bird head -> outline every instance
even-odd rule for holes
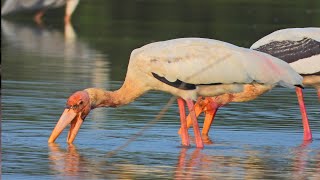
[[[63,113],[57,123],[50,136],[48,141],[49,143],[53,143],[65,128],[70,124],[70,129],[68,134],[67,141],[68,143],[72,143],[74,140],[84,120],[89,113],[91,109],[90,97],[89,96],[88,92],[84,91],[77,91],[68,98],[65,109]]]

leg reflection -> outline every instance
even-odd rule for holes
[[[66,150],[62,150],[58,144],[54,143],[50,143],[49,146],[49,158],[51,162],[50,167],[52,170],[58,172],[63,175],[68,176],[79,176],[79,172],[81,171],[80,160],[81,158],[74,145],[70,144],[67,148]]]
[[[205,161],[205,156],[202,155],[201,151],[202,150],[198,148],[193,151],[190,155],[187,154],[188,148],[182,148],[179,155],[178,160],[177,166],[175,172],[175,179],[179,180],[188,179],[198,178],[202,176],[202,175],[197,173],[197,170],[201,169],[200,166],[202,166],[202,162]]]
[[[310,178],[316,174],[312,173],[309,174],[309,172],[308,167],[312,164],[310,159],[314,159],[312,161],[314,162],[319,162],[319,157],[320,151],[317,156],[312,156],[312,152],[310,155],[309,146],[311,145],[312,141],[303,141],[298,147],[294,148],[293,152],[294,154],[293,165],[292,178],[295,179],[306,179]],[[319,168],[319,163],[318,163],[318,167],[315,167],[316,171],[320,171]],[[319,175],[320,173],[316,173],[319,174],[314,177],[317,178],[315,177],[319,178],[320,176]],[[315,159],[311,158],[314,157],[315,157]]]

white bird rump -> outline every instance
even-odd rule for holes
[[[154,73],[170,82],[180,81],[191,84],[198,85],[214,84],[218,83],[227,84],[238,83],[240,84],[257,82],[258,83],[270,85],[279,85],[289,87],[302,84],[302,77],[295,72],[288,64],[278,59],[267,54],[252,50],[243,48],[227,43],[211,39],[195,38],[180,38],[166,41],[151,43],[133,51],[131,55],[129,66],[132,64],[137,64],[141,71],[150,74]]]
[[[267,53],[271,55],[287,62],[292,66],[292,68],[300,74],[306,75],[311,74],[320,74],[320,28],[290,28],[276,31],[262,38],[253,44],[249,49],[255,49],[259,51]]]
[[[305,75],[320,75],[320,54],[307,58],[304,58],[298,61],[297,61],[290,63],[290,65],[294,70],[300,74]]]
[[[65,5],[67,0],[6,0],[1,10],[1,15],[5,15],[16,12],[21,11],[28,11],[53,8],[57,8],[62,6]]]

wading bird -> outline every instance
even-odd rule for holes
[[[266,36],[259,40],[251,46],[251,49],[266,53],[285,61],[298,73],[303,76],[303,86],[313,86],[317,91],[320,102],[320,28],[291,28],[276,31]],[[199,98],[195,106],[195,112],[197,117],[202,112],[206,113],[202,131],[203,136],[208,134],[218,108],[232,102],[241,102],[253,100],[266,91],[257,91],[257,87],[247,84],[243,91],[239,93],[229,93],[213,97]],[[302,121],[304,129],[304,133],[303,140],[312,140],[312,134],[309,125],[308,119],[304,102],[302,88],[297,87],[296,92],[302,116]],[[189,116],[186,124],[189,128],[192,124]]]
[[[17,12],[22,11],[37,11],[37,12],[34,17],[34,19],[39,25],[42,21],[42,17],[47,9],[56,8],[66,5],[64,21],[66,22],[64,23],[69,23],[71,19],[72,14],[76,8],[79,2],[79,0],[6,0],[1,10],[1,16],[7,15],[8,14]]]
[[[96,88],[91,88],[76,92],[69,97],[66,104],[66,108],[57,123],[48,141],[50,143],[55,141],[62,131],[69,124],[71,124],[67,140],[68,144],[73,142],[84,119],[92,109],[102,107],[117,107],[128,104],[143,94],[150,90],[157,90],[167,92],[178,97],[178,103],[180,111],[180,116],[182,132],[182,145],[186,146],[190,145],[185,116],[185,103],[186,101],[194,127],[194,131],[196,143],[196,147],[202,148],[203,144],[197,120],[194,111],[194,106],[193,101],[200,96],[205,97],[217,96],[222,94],[242,92],[248,86],[253,86],[262,91],[267,90],[276,85],[294,88],[296,86],[302,85],[302,77],[297,73],[286,63],[274,57],[264,53],[248,49],[235,46],[231,44],[211,39],[195,38],[182,38],[165,41],[151,43],[132,51],[130,58],[125,80],[121,88],[115,91],[108,91]]]

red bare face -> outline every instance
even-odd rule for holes
[[[84,121],[85,117],[89,114],[91,108],[90,107],[90,101],[88,93],[84,91],[77,91],[68,98],[66,105],[66,109],[71,109],[75,111],[77,113],[81,114],[81,117]]]
[[[89,113],[91,109],[90,103],[90,99],[88,93],[84,91],[77,91],[68,98],[65,109],[51,134],[51,135],[48,141],[50,143],[54,142],[56,139],[66,127],[69,123],[71,125],[70,128],[67,139],[68,144],[69,143],[73,143],[74,140],[85,118]]]

